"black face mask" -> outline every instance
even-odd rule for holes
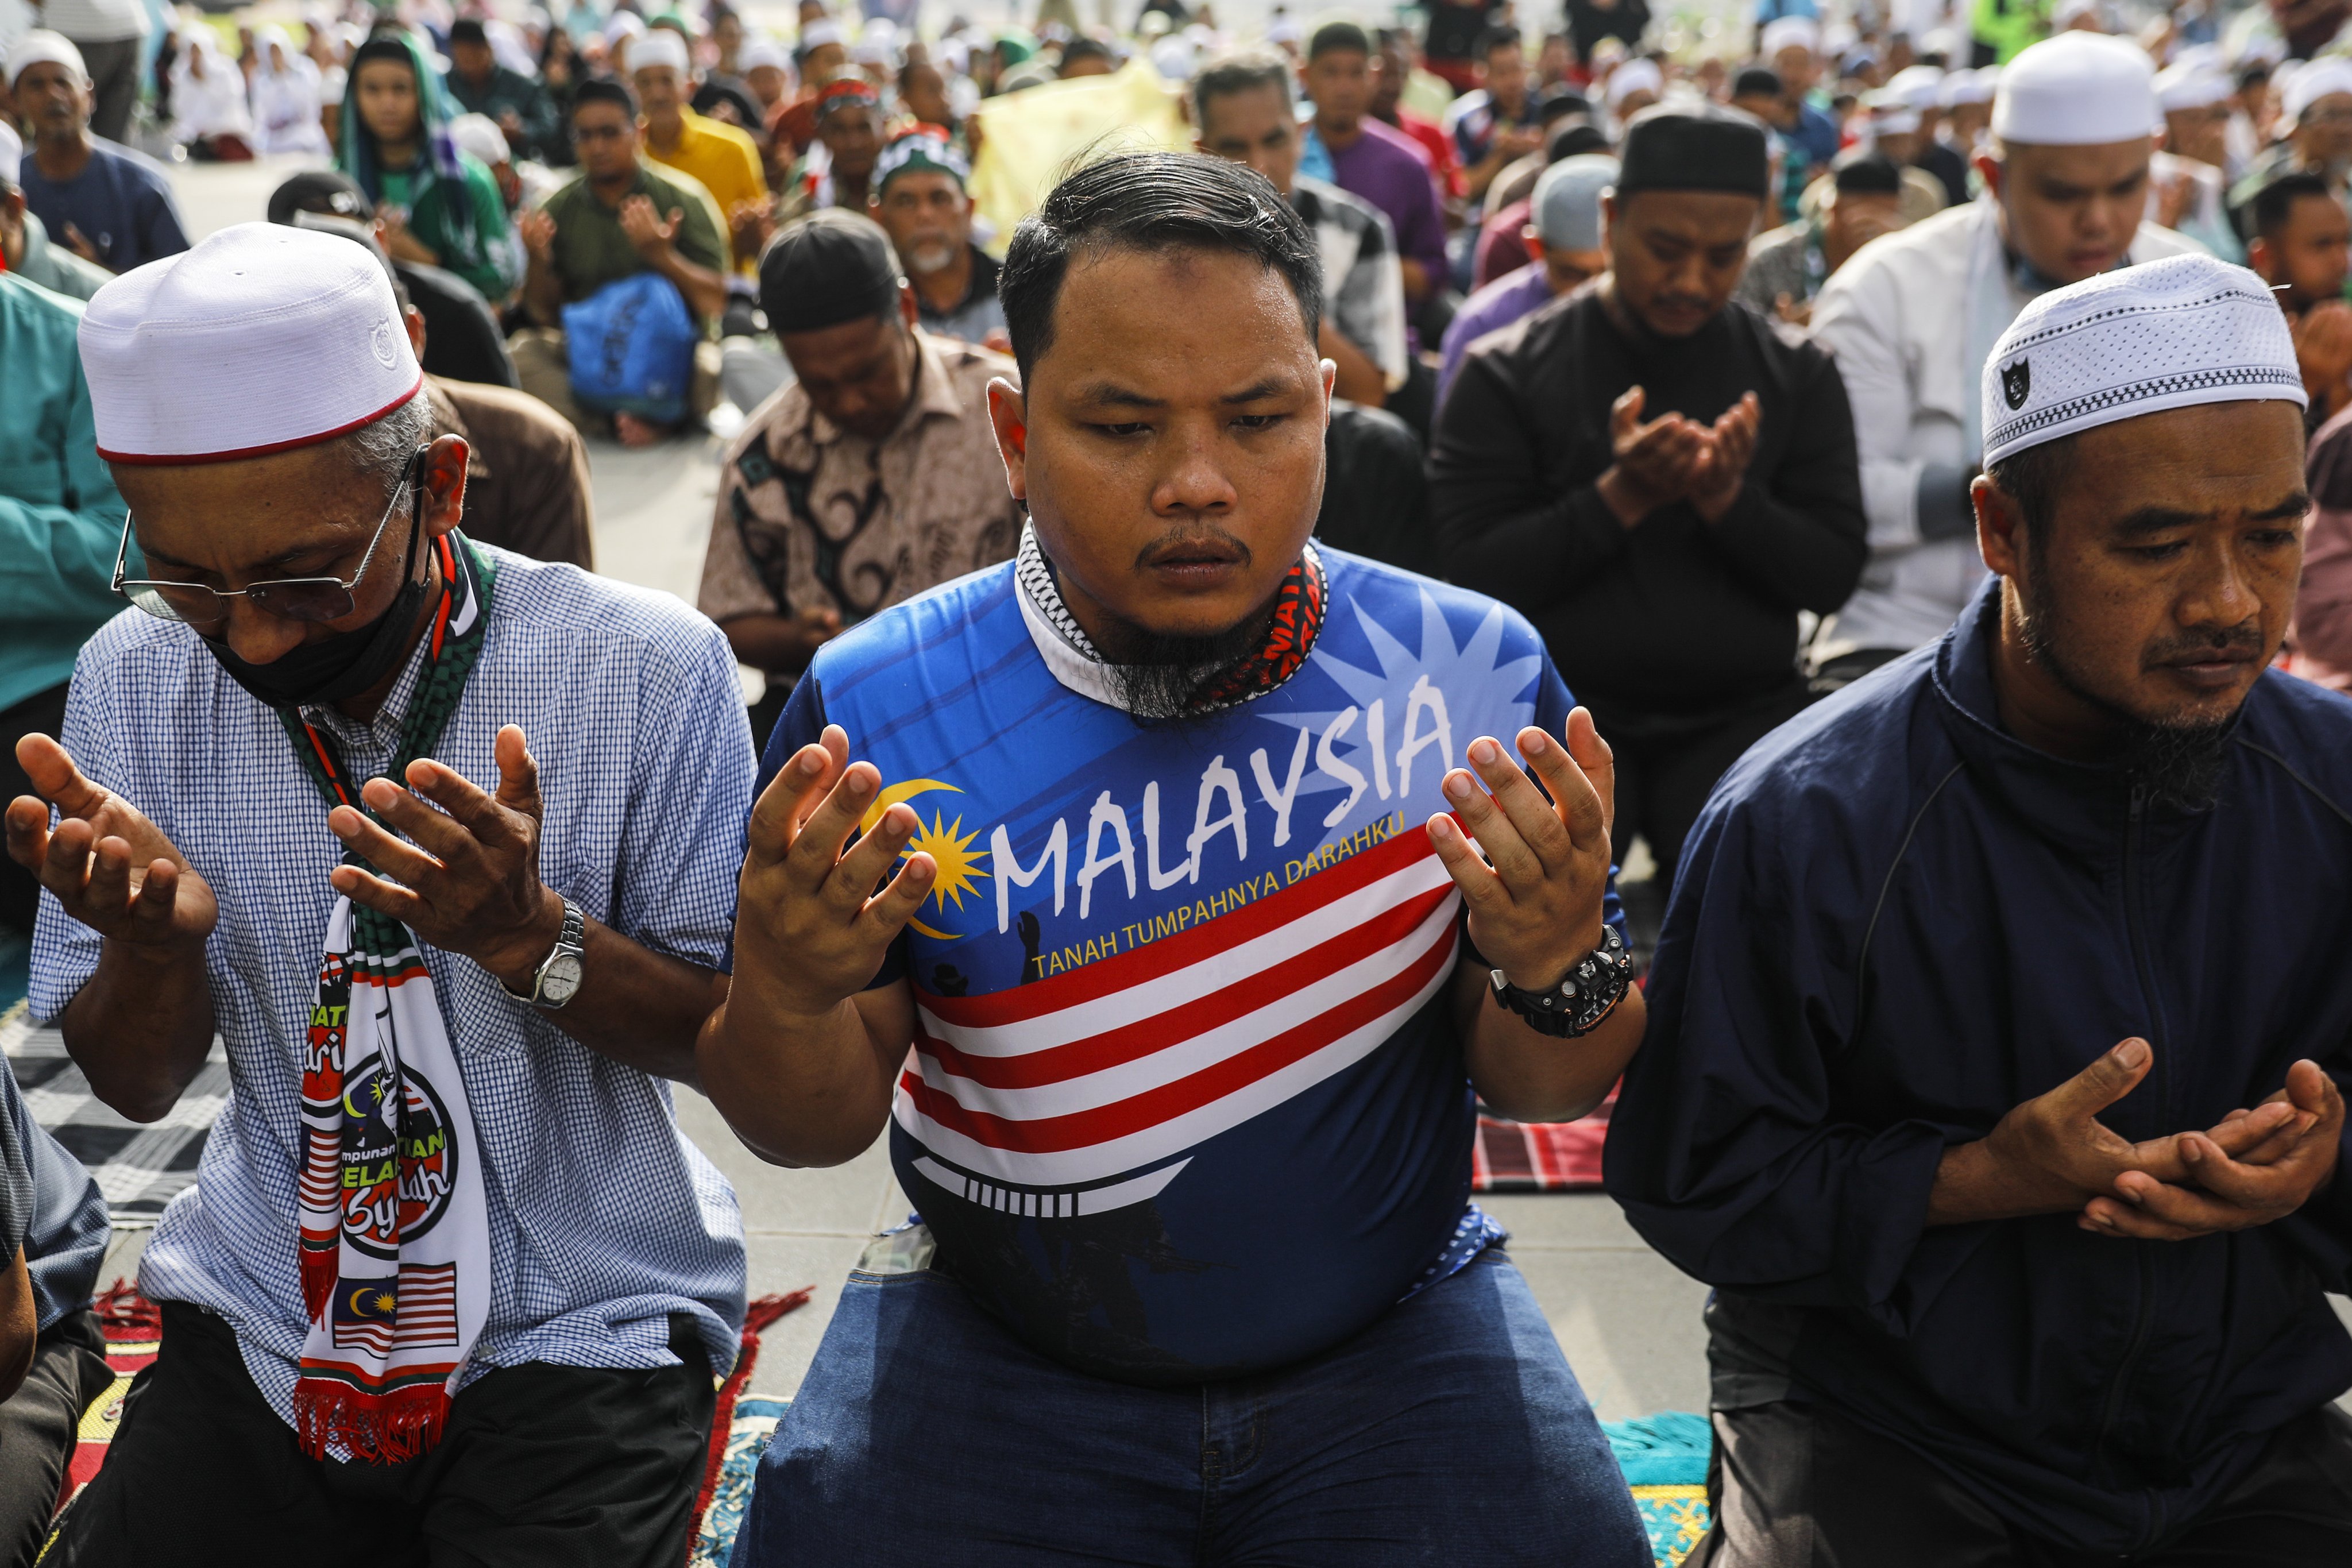
[[[225,638],[204,637],[216,660],[236,683],[262,702],[278,710],[327,704],[352,698],[377,684],[404,653],[430,584],[413,577],[415,549],[422,522],[414,523],[408,549],[404,553],[404,573],[411,577],[384,613],[366,626],[298,645],[278,659],[265,664],[251,664],[235,654]]]

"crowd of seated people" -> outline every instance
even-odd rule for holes
[[[2352,1561],[2352,1344],[2323,1298],[2352,1287],[2352,1218],[2338,1175],[2352,1018],[2352,0],[2211,16],[2184,3],[2128,31],[2103,7],[1995,8],[1915,37],[1877,13],[1780,4],[1702,37],[1629,0],[1234,26],[1168,0],[1118,31],[1046,0],[1029,28],[804,0],[790,30],[730,8],[348,6],[276,24],[74,0],[0,47],[0,938],[99,1100],[139,1121],[175,1115],[216,1036],[237,1087],[140,1268],[165,1333],[96,1483],[54,1517],[79,1414],[110,1381],[89,1303],[106,1226],[101,1189],[0,1084],[0,1563],[208,1563],[265,1515],[302,1552],[362,1511],[401,1561],[681,1561],[748,1281],[735,1195],[675,1126],[671,1084],[707,1093],[747,1147],[781,1166],[838,1164],[883,1139],[919,1216],[867,1250],[762,1467],[736,1562],[1171,1560],[1648,1562],[1624,1480],[1496,1221],[1465,1198],[1475,1116],[1573,1121],[1613,1093],[1606,1185],[1642,1237],[1712,1295],[1707,1566]],[[598,575],[593,479],[616,444],[716,463],[693,605]],[[1097,146],[1009,216],[992,124],[1129,89],[1165,110],[1158,151]],[[183,164],[263,161],[271,195],[249,222],[192,226]]]

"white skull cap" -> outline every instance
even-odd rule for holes
[[[2029,303],[2002,335],[1981,373],[1983,459],[1987,466],[2035,446],[2117,421],[2196,405],[2242,401],[2283,401],[2308,406],[2286,319],[2269,288],[2250,270],[2200,253],[2126,267],[2046,293]]]
[[[86,306],[79,331],[79,353],[91,395],[99,453],[114,463],[182,464],[248,459],[332,439],[379,419],[413,397],[423,382],[390,282],[377,258],[342,237],[284,226],[251,222],[220,230],[187,251],[139,267],[102,287]]]

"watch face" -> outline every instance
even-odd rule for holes
[[[577,953],[562,952],[550,960],[541,976],[540,1000],[543,1005],[559,1006],[569,1002],[580,988],[583,978],[582,960]]]

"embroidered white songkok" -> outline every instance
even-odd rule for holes
[[[2142,415],[2209,403],[2276,400],[2308,405],[2289,328],[2271,289],[2252,272],[2198,252],[2124,268],[2044,294],[2026,305],[1988,356],[1980,384],[1986,466],[2044,442]]]
[[[188,251],[139,267],[102,287],[85,308],[78,337],[92,401],[98,451],[111,462],[196,463],[254,458],[332,439],[383,416],[415,395],[423,380],[386,273],[367,249],[338,236],[264,222],[221,229]]]

